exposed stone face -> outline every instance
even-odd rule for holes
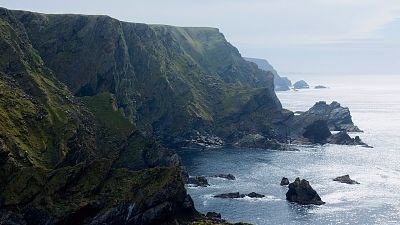
[[[304,133],[303,132],[303,137],[308,139],[309,140],[313,143],[317,143],[321,144],[326,142],[326,141],[331,135],[331,133],[328,128],[327,124],[325,120],[319,120],[315,121],[306,127]]]
[[[299,204],[306,205],[310,204],[319,205],[325,204],[317,193],[311,186],[308,181],[304,179],[300,180],[300,178],[296,178],[294,182],[289,184],[289,189],[287,193],[286,194],[286,199],[291,202],[295,202]]]
[[[335,181],[348,184],[360,184],[360,183],[356,181],[351,179],[349,175],[342,175],[344,176],[340,176],[333,179],[333,181]]]

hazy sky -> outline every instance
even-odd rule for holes
[[[371,74],[388,73],[400,74],[400,0],[248,0],[146,0],[142,1],[130,0],[0,0],[0,6],[13,9],[21,9],[49,13],[106,14],[124,21],[175,25],[182,26],[205,26],[218,27],[228,40],[239,49],[243,56],[265,58],[271,62],[277,70],[284,74],[297,73],[367,73]]]

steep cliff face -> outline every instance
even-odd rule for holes
[[[118,107],[122,109],[125,115],[137,124],[140,129],[159,138],[169,144],[197,134],[215,134],[225,138],[233,135],[233,131],[244,131],[253,130],[268,136],[275,134],[273,121],[281,116],[281,105],[274,92],[272,74],[258,69],[257,66],[244,60],[236,48],[229,44],[218,30],[213,28],[186,28],[121,22],[106,16],[56,15],[48,15],[18,11],[12,11],[13,15],[23,24],[35,48],[46,63],[55,73],[77,96],[90,96],[106,91],[112,93],[116,96]],[[262,114],[268,117],[261,118],[242,116],[250,110],[254,114]],[[255,130],[255,124],[261,124],[263,130]],[[222,129],[220,124],[227,125]]]
[[[133,124],[118,111],[113,94],[105,93],[85,97],[81,99],[73,96],[66,86],[57,80],[55,74],[49,69],[33,47],[23,25],[7,9],[0,9],[0,180],[0,224],[7,224],[177,224],[183,219],[189,221],[198,215],[185,189],[179,159],[173,151],[164,148],[154,141],[141,135]]]

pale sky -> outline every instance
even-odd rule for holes
[[[245,0],[148,0],[142,1],[130,0],[0,0],[0,7],[50,13],[105,14],[124,21],[183,26],[202,26],[217,27],[233,45],[237,47],[243,56],[263,58],[268,59],[277,70],[284,75],[295,73],[356,74],[400,74],[400,0]]]

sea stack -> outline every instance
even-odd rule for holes
[[[316,205],[320,205],[325,204],[317,193],[311,186],[308,181],[304,179],[300,180],[300,178],[296,178],[294,182],[289,184],[289,189],[287,193],[286,194],[286,199],[291,202],[295,202],[299,204],[306,205],[312,204]]]

